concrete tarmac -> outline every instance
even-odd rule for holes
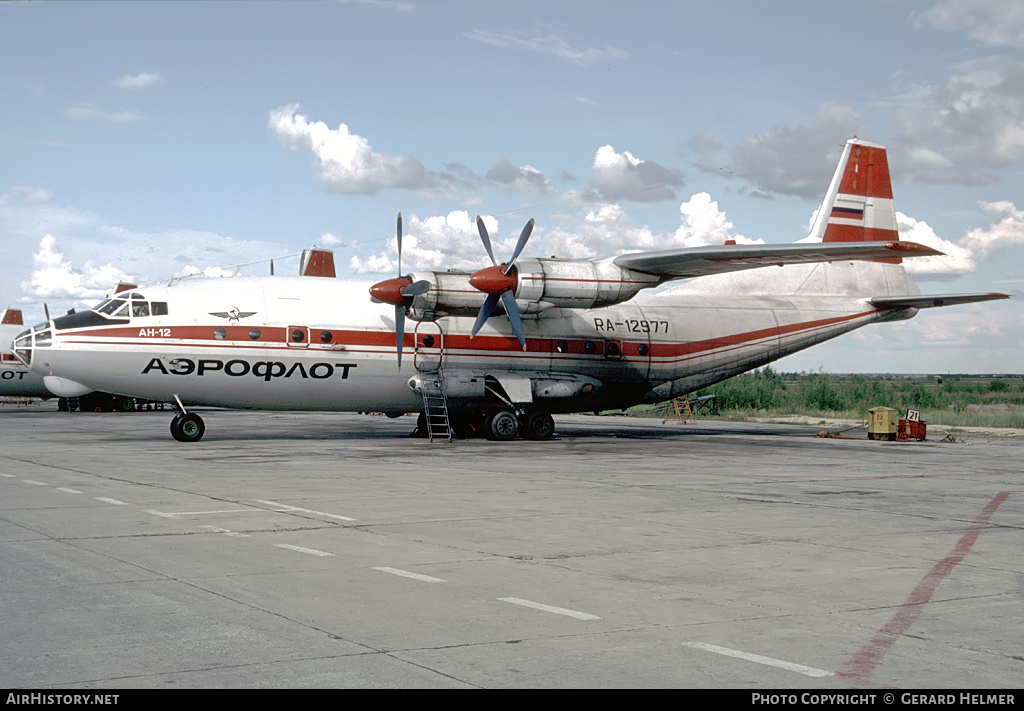
[[[1024,677],[1024,481],[1024,441],[888,442],[814,437],[817,427],[750,425],[704,421],[692,426],[616,417],[556,416],[557,438],[547,442],[434,441],[408,437],[415,420],[345,414],[203,411],[207,434],[198,444],[178,444],[167,431],[172,412],[66,414],[47,405],[0,411],[0,688],[71,689],[313,687],[644,687],[772,689],[1015,689]]]

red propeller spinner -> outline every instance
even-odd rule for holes
[[[371,296],[378,301],[396,306],[409,306],[412,302],[413,296],[406,296],[402,292],[413,284],[413,280],[408,277],[398,277],[379,282],[370,287],[369,292]]]
[[[506,265],[502,264],[481,269],[472,274],[469,279],[470,284],[475,288],[490,295],[499,296],[503,291],[516,289],[517,283],[516,272],[514,266],[507,275],[505,271]]]

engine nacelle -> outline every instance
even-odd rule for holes
[[[657,276],[628,270],[614,264],[611,259],[599,260],[583,260],[522,258],[516,263],[513,273],[516,278],[515,298],[521,314],[534,314],[553,307],[586,309],[607,306],[628,301],[642,289],[656,286],[663,281]],[[408,312],[410,318],[421,321],[432,321],[447,315],[460,316],[476,316],[487,295],[471,285],[469,280],[471,275],[460,271],[443,272],[415,272],[408,276],[413,282],[426,281],[431,287],[423,294],[415,296]]]
[[[515,292],[517,303],[525,305],[525,312],[537,311],[551,307],[576,308],[585,309],[608,306],[629,300],[642,289],[657,286],[662,280],[657,276],[627,270],[613,263],[611,259],[599,260],[540,259],[526,258],[517,262],[518,285]]]
[[[486,298],[484,294],[472,286],[469,281],[470,274],[457,270],[443,272],[414,272],[408,276],[415,282],[425,281],[431,286],[427,292],[414,297],[407,313],[410,318],[419,321],[432,321],[445,316],[475,316]]]

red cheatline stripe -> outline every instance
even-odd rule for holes
[[[1011,492],[1000,492],[985,507],[954,547],[951,553],[931,569],[912,591],[905,602],[889,622],[859,651],[848,660],[837,672],[837,676],[857,678],[868,676],[878,665],[893,645],[910,627],[921,613],[924,604],[930,601],[936,589],[969,552],[997,509],[1009,496]]]
[[[814,331],[833,325],[869,316],[878,312],[874,310],[859,313],[780,326],[685,343],[652,342],[650,358],[655,362],[681,362],[711,351],[726,352],[775,338]],[[101,338],[130,337],[138,333],[138,329],[114,328],[69,333],[62,338],[67,343],[115,346],[153,344],[231,349],[251,347],[266,350],[305,350],[306,344],[290,345],[263,340],[246,343],[240,332],[249,330],[243,327],[231,327],[228,333],[232,338],[221,341],[209,338],[213,330],[208,326],[170,327],[174,343],[155,338],[140,338],[131,341],[95,340]],[[445,334],[444,351],[447,355],[459,350],[461,355],[506,357],[517,343],[512,336],[477,336],[474,340],[462,334]],[[360,332],[335,330],[332,345],[341,345],[360,353],[362,348],[388,347],[393,341],[393,334],[381,331]],[[528,349],[538,357],[558,357],[551,351],[558,338],[528,339]],[[569,357],[582,354],[584,338],[567,339],[570,349]],[[314,336],[311,351],[340,354],[345,352],[318,348]],[[413,347],[413,334],[406,334],[404,346]],[[634,340],[625,337],[622,342],[633,344]],[[196,340],[201,342],[185,343],[181,340]],[[623,355],[633,357],[632,351]],[[200,333],[207,338],[196,338]],[[267,333],[275,329],[266,328]]]

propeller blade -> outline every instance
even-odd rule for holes
[[[404,340],[405,306],[395,306],[395,313],[396,340],[398,367],[399,372],[401,368],[402,355]]]
[[[486,251],[493,265],[497,266],[498,264],[494,256],[491,245],[490,239],[483,221],[479,214],[476,219],[476,222],[480,236]]]
[[[407,297],[412,297],[424,294],[428,292],[430,288],[430,283],[425,280],[420,280],[413,283],[401,291],[401,295]]]
[[[527,243],[534,227],[535,220],[531,218],[524,227],[511,258],[503,270],[503,274],[508,275],[513,267],[515,262]]]
[[[476,335],[493,312],[499,300],[499,296],[493,294],[489,294],[486,299],[479,312],[477,318],[471,331],[471,339]]]
[[[402,236],[403,232],[402,225],[402,216],[400,211],[397,218],[396,234],[397,238],[398,266],[398,277],[402,275],[401,261],[402,249]]]
[[[505,309],[514,332],[518,339],[523,351],[526,351],[526,343],[520,315],[518,307],[515,301],[514,293],[509,289],[501,293],[500,297]]]

